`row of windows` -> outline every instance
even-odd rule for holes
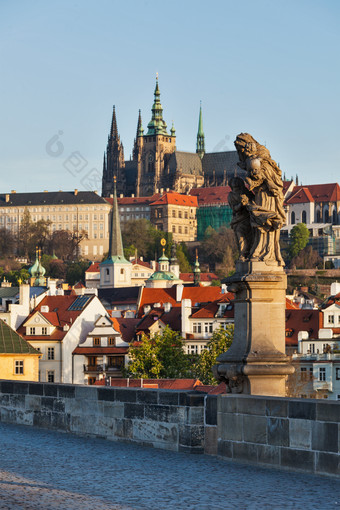
[[[101,346],[101,338],[99,337],[94,337],[93,340],[93,346]],[[108,345],[115,345],[115,338],[113,337],[109,337],[108,340]]]
[[[301,381],[314,380],[313,369],[311,366],[308,370],[306,367],[301,367],[300,371]],[[318,374],[318,381],[322,382],[327,380],[326,379],[326,367],[319,367]],[[340,367],[337,367],[336,370],[335,377],[336,375],[336,380],[340,380]]]
[[[172,233],[176,233],[177,230],[180,235],[181,234],[188,234],[188,227],[186,227],[178,226],[176,230],[176,225],[172,225]],[[190,228],[191,232],[193,229],[191,226]]]
[[[30,327],[29,330],[29,335],[33,336],[34,335],[47,335],[48,333],[48,328],[46,327],[37,328],[35,327]]]
[[[44,213],[45,212],[52,212],[63,211],[67,212],[72,211],[83,211],[102,210],[109,209],[104,206],[83,206],[81,207],[32,207],[28,207],[27,209],[30,213],[35,212],[35,213],[40,212]],[[19,213],[24,213],[26,208],[22,208],[18,209],[10,207],[11,208],[1,208],[1,212],[6,213],[18,214]]]

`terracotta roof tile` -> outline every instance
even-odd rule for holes
[[[198,206],[219,205],[224,204],[228,204],[228,196],[231,190],[230,186],[218,186],[214,187],[208,187],[194,188],[190,190],[189,194],[197,197],[198,201]]]
[[[162,205],[167,204],[185,206],[194,207],[198,207],[197,197],[194,197],[189,195],[185,195],[174,192],[167,192],[162,195],[159,199],[155,201],[151,204],[152,206],[157,205]]]

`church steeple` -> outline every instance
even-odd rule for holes
[[[158,134],[168,136],[170,135],[167,132],[167,126],[163,118],[163,110],[162,106],[160,102],[160,92],[158,82],[158,74],[157,72],[156,80],[156,84],[154,94],[154,102],[152,108],[152,118],[148,125],[148,130],[147,135],[156,135]]]
[[[138,156],[141,150],[141,140],[139,140],[143,137],[143,133],[144,131],[142,125],[141,110],[139,110],[138,120],[137,124],[136,137],[134,141],[133,154],[133,160],[138,160]]]
[[[198,257],[198,253],[196,248],[196,259],[194,267],[194,284],[195,286],[199,286],[201,277],[200,265],[199,264]]]
[[[109,238],[109,251],[107,260],[111,259],[113,262],[115,258],[116,259],[121,260],[125,260],[123,248],[122,238],[120,224],[117,195],[116,184],[116,179],[114,176],[114,184],[113,203],[111,212],[111,216]]]
[[[116,118],[115,105],[113,107],[112,121],[111,124],[111,128],[109,137],[108,141],[110,142],[116,141],[118,138],[118,133],[117,122]]]
[[[198,126],[197,140],[196,147],[196,152],[202,160],[205,152],[205,139],[203,129],[202,110],[201,101],[200,103],[199,121]]]
[[[125,180],[124,169],[125,165],[123,144],[121,143],[118,131],[115,106],[113,106],[112,118],[110,132],[108,138],[107,146],[103,166],[103,172],[102,193],[103,197],[112,195],[113,181],[113,177],[116,176],[117,178],[119,192],[123,191],[125,184]]]
[[[107,259],[100,264],[100,288],[131,287],[131,270],[132,266],[130,262],[126,260],[124,254],[120,224],[116,185],[116,179],[114,176],[113,201],[110,220],[109,243],[109,250]]]

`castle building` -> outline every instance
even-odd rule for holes
[[[72,232],[75,236],[82,233],[86,234],[78,246],[78,254],[87,259],[100,260],[108,249],[109,233],[108,217],[111,208],[109,203],[95,192],[91,191],[69,191],[22,193],[17,193],[14,189],[10,193],[0,194],[0,229],[7,229],[15,236],[19,235],[21,223],[27,211],[33,223],[43,220],[50,222],[50,234],[63,230]]]
[[[174,126],[169,131],[166,123],[163,118],[163,110],[160,100],[160,91],[157,76],[152,109],[152,115],[145,134],[142,124],[141,110],[139,110],[136,135],[133,147],[132,158],[126,162],[124,155],[124,148],[118,132],[115,106],[113,110],[112,122],[103,164],[102,193],[103,197],[110,197],[113,191],[113,178],[117,177],[117,189],[118,195],[142,197],[152,195],[162,190],[171,190],[180,193],[187,193],[194,187],[227,185],[228,180],[234,175],[243,173],[237,166],[238,156],[236,151],[230,151],[209,153],[205,153],[205,137],[203,129],[203,120],[202,109],[200,105],[196,152],[188,152],[178,151],[176,145],[176,134]]]

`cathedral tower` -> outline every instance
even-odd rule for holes
[[[160,100],[160,93],[157,75],[154,96],[154,102],[152,108],[152,117],[148,125],[148,131],[144,136],[142,128],[138,131],[137,139],[142,138],[139,142],[139,146],[141,149],[141,157],[138,165],[137,178],[137,196],[147,196],[153,194],[162,187],[163,177],[165,164],[168,156],[176,150],[176,140],[174,127],[172,127],[170,134],[167,131],[167,126],[163,118],[163,109]]]
[[[113,110],[110,134],[109,134],[106,152],[104,154],[102,188],[102,197],[109,197],[113,192],[113,181],[114,175],[117,179],[117,183],[118,193],[124,193],[125,187],[125,172],[124,149],[119,136],[118,131],[116,116],[115,106],[113,106]]]

